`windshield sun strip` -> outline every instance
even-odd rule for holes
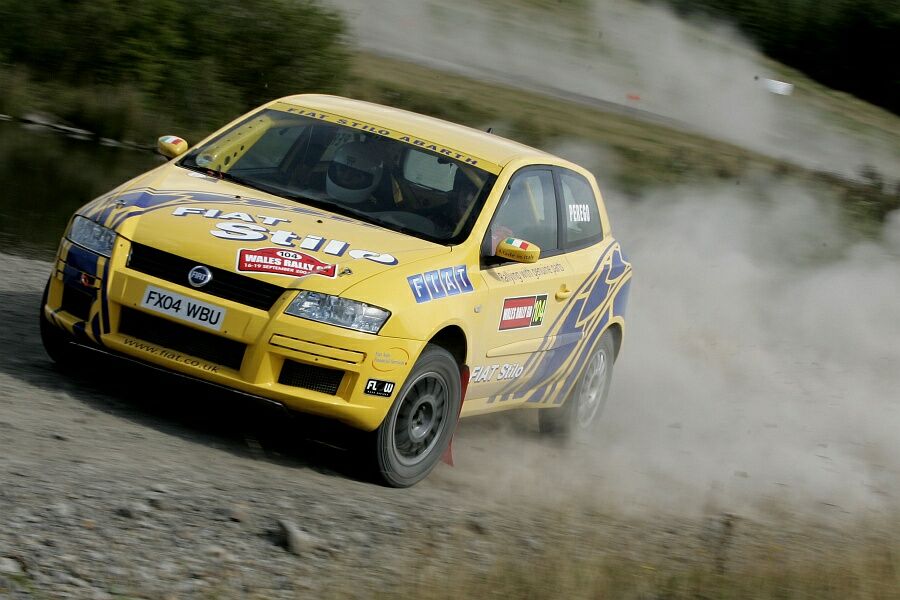
[[[285,102],[277,102],[268,107],[275,110],[307,117],[358,130],[364,133],[375,134],[402,142],[415,148],[427,150],[433,152],[486,171],[495,175],[500,174],[501,166],[491,162],[449,147],[409,134],[359,120],[323,111]]]

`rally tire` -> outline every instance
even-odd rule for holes
[[[610,331],[606,331],[601,337],[584,366],[574,389],[561,407],[538,410],[539,431],[543,434],[565,439],[588,437],[594,430],[604,407],[609,393],[615,356],[615,341]]]
[[[459,367],[451,354],[439,346],[427,345],[411,371],[384,420],[372,436],[375,446],[376,477],[384,484],[393,487],[409,487],[426,477],[441,459],[449,445],[458,420],[461,403],[461,384]]]
[[[77,350],[71,343],[71,338],[68,333],[51,323],[47,318],[44,311],[46,306],[49,292],[49,280],[44,290],[40,306],[40,335],[45,351],[57,366],[65,370],[75,368],[78,359]]]

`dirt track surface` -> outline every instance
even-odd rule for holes
[[[714,512],[696,519],[657,516],[621,517],[599,505],[591,494],[576,496],[574,487],[553,494],[551,472],[571,459],[567,452],[536,437],[529,418],[465,421],[455,443],[457,467],[440,466],[426,481],[409,490],[388,490],[360,479],[351,459],[340,452],[299,438],[293,424],[244,402],[142,370],[118,369],[115,378],[99,381],[100,370],[77,376],[61,374],[45,355],[39,341],[36,315],[49,264],[0,254],[0,300],[4,325],[0,332],[0,597],[155,598],[214,597],[365,597],[403,592],[451,573],[481,573],[506,563],[528,563],[562,551],[585,556],[612,554],[641,562],[689,567],[696,562],[740,563],[743,553],[777,544],[812,556],[823,540],[838,533],[819,533],[813,541],[801,532],[754,524]],[[544,471],[516,470],[518,456],[545,455]],[[280,521],[293,531],[288,543]]]
[[[108,596],[187,597],[194,595],[283,597],[343,590],[366,598],[376,590],[395,591],[410,585],[407,565],[424,561],[436,568],[452,564],[483,568],[505,551],[536,552],[562,532],[551,528],[552,537],[537,533],[542,518],[532,509],[520,512],[516,498],[485,505],[485,499],[450,484],[444,465],[425,483],[409,490],[391,490],[360,480],[352,461],[341,453],[296,439],[291,424],[253,405],[143,370],[125,369],[115,379],[99,382],[100,370],[80,377],[60,373],[46,356],[39,342],[36,316],[49,264],[3,255],[0,297],[5,325],[0,334],[0,550],[7,573],[0,572],[0,591],[103,598]],[[288,520],[301,532],[292,553],[279,533],[281,520]]]

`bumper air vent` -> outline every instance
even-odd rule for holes
[[[284,364],[279,377],[279,384],[302,388],[330,395],[336,395],[344,375],[344,371],[311,365],[285,360]]]
[[[88,321],[91,306],[95,296],[68,285],[63,287],[63,293],[61,305],[62,310],[84,321]]]
[[[133,309],[122,307],[119,332],[146,342],[232,369],[239,371],[246,348],[246,344],[184,326]]]

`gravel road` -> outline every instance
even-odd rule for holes
[[[792,545],[813,556],[825,532],[811,540],[801,531],[742,521],[715,512],[694,518],[657,515],[621,516],[570,486],[550,494],[555,480],[545,471],[513,470],[519,456],[541,454],[550,470],[570,459],[566,451],[536,438],[529,418],[465,421],[455,443],[457,467],[440,466],[425,482],[407,490],[386,489],[361,480],[346,453],[303,439],[293,423],[240,400],[139,369],[115,367],[102,382],[92,373],[76,376],[60,373],[45,355],[39,341],[36,315],[49,264],[0,254],[0,303],[4,323],[0,338],[0,597],[150,598],[231,597],[362,597],[399,593],[450,572],[478,574],[502,563],[532,561],[562,549],[583,556],[610,554],[660,564],[690,565],[693,561],[739,561],[745,549]],[[510,477],[485,476],[479,464],[510,465]],[[97,362],[98,372],[111,366]]]

